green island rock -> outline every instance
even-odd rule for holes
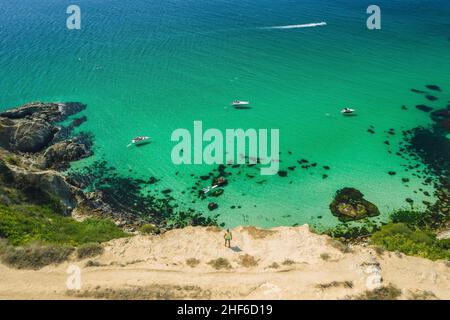
[[[330,205],[330,209],[333,215],[337,217],[342,221],[349,221],[363,219],[363,218],[376,216],[380,214],[379,210],[376,205],[364,199],[364,196],[358,189],[346,187],[337,191],[333,200]]]

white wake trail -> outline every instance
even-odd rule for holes
[[[295,25],[275,26],[263,28],[266,29],[290,29],[305,28],[322,26],[326,26],[328,24],[325,22],[320,22],[318,23],[299,24]]]

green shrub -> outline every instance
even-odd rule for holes
[[[19,161],[17,157],[12,155],[9,155],[4,158],[5,162],[12,165],[16,165],[16,167],[19,163]]]
[[[104,247],[97,243],[87,243],[89,244],[84,244],[77,248],[77,257],[78,259],[82,259],[94,257],[100,255],[104,252]]]
[[[54,213],[51,208],[44,206],[28,205],[12,206],[13,207],[0,206],[0,237],[7,239],[10,244],[15,245],[25,245],[35,241],[39,241],[50,244],[65,244],[75,246],[88,243],[98,243],[125,236],[127,235],[111,221],[103,219],[88,219],[82,222],[79,222],[69,217],[65,217]]]
[[[450,259],[450,251],[448,248],[448,243],[445,241],[440,241],[436,239],[434,235],[429,232],[417,229],[412,229],[403,223],[392,223],[384,226],[377,232],[372,235],[371,239],[371,243],[382,247],[390,251],[398,251],[410,255],[420,256],[434,260],[439,259]]]
[[[73,247],[57,245],[43,245],[39,243],[34,243],[23,247],[3,246],[0,258],[2,262],[9,266],[21,269],[34,269],[36,270],[48,265],[60,263],[68,259],[68,258],[73,251]]]
[[[152,224],[144,224],[139,228],[139,232],[143,233],[144,234],[159,234],[160,232],[159,228]]]

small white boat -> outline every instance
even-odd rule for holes
[[[133,145],[139,145],[144,143],[151,138],[147,136],[139,136],[137,137],[136,137],[132,139],[130,144],[127,146],[129,147]]]
[[[351,114],[355,112],[356,110],[349,108],[345,107],[347,108],[342,109],[341,112],[343,114]]]
[[[202,193],[205,194],[214,189],[218,187],[218,185],[212,185],[214,186],[209,186],[204,188],[200,191],[204,192]]]
[[[250,104],[250,103],[251,102],[247,101],[236,100],[232,102],[232,106],[246,106]]]

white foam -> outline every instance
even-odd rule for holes
[[[305,28],[322,26],[326,26],[328,24],[325,22],[320,22],[318,23],[313,23],[303,24],[291,25],[277,26],[267,27],[264,29],[288,29]]]

